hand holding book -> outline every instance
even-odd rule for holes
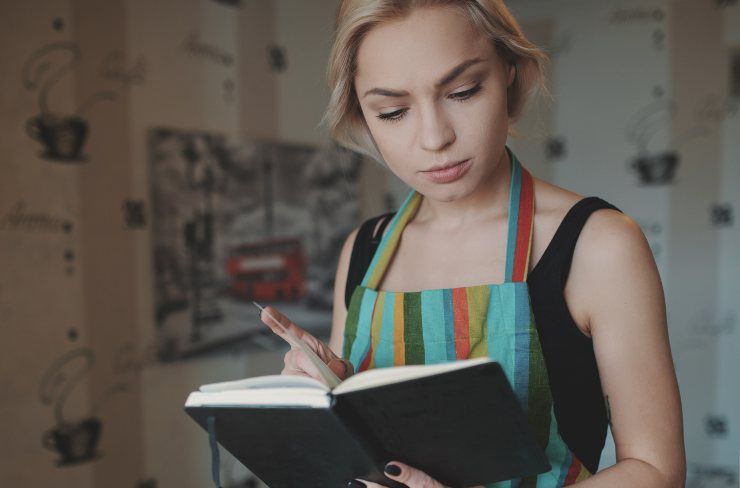
[[[337,357],[332,350],[319,340],[296,325],[288,318],[273,307],[262,307],[255,302],[253,303],[260,308],[260,319],[266,324],[277,334],[285,339],[292,346],[284,358],[285,365],[280,375],[293,375],[310,377],[323,383],[332,388],[337,385],[337,380],[342,381],[353,374],[353,365],[348,361]],[[447,488],[445,484],[440,483],[425,472],[403,463],[396,461],[388,463],[385,467],[385,475],[411,488],[419,487],[440,488]],[[353,479],[346,485],[351,488],[387,488],[386,486],[363,479]],[[336,376],[327,380],[326,373],[318,370],[323,369],[317,360],[323,361]],[[305,350],[307,346],[313,353]]]
[[[371,488],[384,487],[396,488],[422,486],[459,488],[534,475],[550,470],[550,465],[500,364],[487,357],[430,364],[374,368],[354,374],[333,388],[306,373],[261,376],[201,386],[187,397],[185,409],[210,435],[268,485],[275,488],[342,486],[355,479]],[[401,467],[401,473],[383,470],[389,461]],[[301,332],[292,330],[294,336]]]
[[[284,368],[281,372],[282,375],[294,375],[311,377],[331,387],[336,386],[336,379],[328,378],[321,363],[316,362],[317,358],[326,365],[339,381],[343,381],[354,373],[353,365],[348,361],[337,356],[327,345],[299,327],[274,307],[270,306],[261,308],[260,319],[278,335],[287,341],[291,346],[291,350],[287,352],[284,358]],[[310,351],[305,350],[306,346]]]
[[[401,483],[410,488],[450,488],[434,479],[428,474],[403,463],[397,461],[393,461],[386,464],[384,470],[385,476]],[[353,479],[347,484],[348,488],[388,488],[383,485],[365,480],[361,479]],[[481,484],[472,488],[484,488]]]

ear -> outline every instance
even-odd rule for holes
[[[509,66],[509,70],[507,83],[507,87],[510,87],[514,80],[516,76],[516,64],[512,64],[510,65]]]

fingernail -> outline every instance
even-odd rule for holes
[[[347,484],[348,488],[366,488],[367,486],[366,484],[358,480],[354,479]]]
[[[401,474],[401,469],[398,465],[390,463],[386,464],[386,465],[384,469],[385,473],[390,475],[393,476],[397,476]]]

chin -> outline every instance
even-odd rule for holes
[[[466,182],[462,181],[458,181],[450,184],[432,184],[431,187],[427,185],[428,190],[424,192],[425,196],[441,202],[451,202],[463,198],[469,194],[472,190]]]

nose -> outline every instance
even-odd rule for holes
[[[438,152],[444,149],[456,140],[456,136],[450,120],[446,113],[439,107],[434,105],[429,107],[421,112],[420,131],[420,144],[423,149],[432,152]]]

